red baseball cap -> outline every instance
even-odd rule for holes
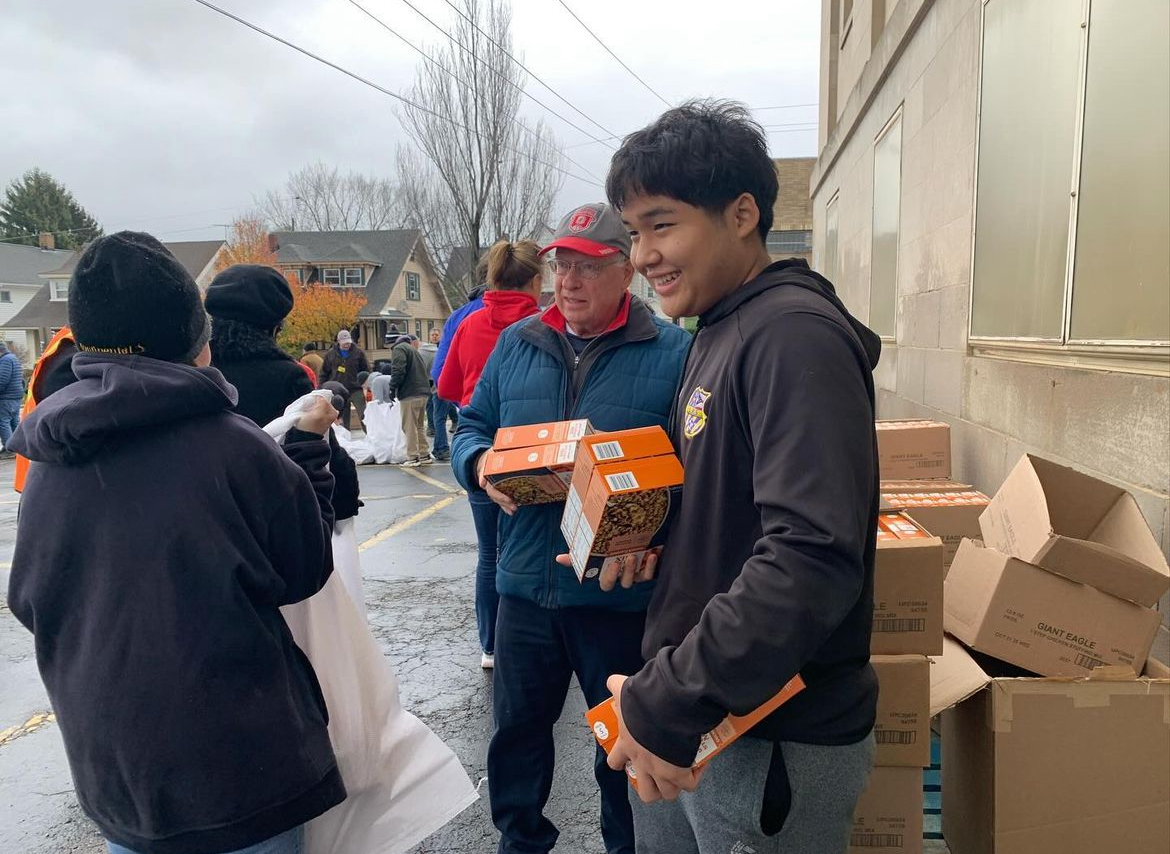
[[[629,258],[631,248],[630,237],[617,212],[609,204],[595,203],[578,207],[562,219],[551,242],[540,250],[542,255],[554,249],[562,248],[599,258],[607,257],[620,253]]]

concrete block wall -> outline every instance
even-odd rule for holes
[[[839,293],[856,316],[868,319],[874,138],[900,106],[902,113],[903,148],[896,330],[875,373],[880,418],[933,418],[951,423],[955,476],[991,494],[1023,453],[1034,453],[1122,486],[1134,495],[1163,551],[1170,555],[1170,382],[1164,377],[1057,366],[974,355],[967,342],[971,282],[981,0],[900,0],[887,14],[886,28],[852,92],[837,92],[842,121],[830,134],[813,177],[815,259],[823,264],[826,204],[837,193]],[[1170,595],[1160,605],[1170,626]]]

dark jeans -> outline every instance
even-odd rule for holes
[[[498,854],[546,854],[556,844],[558,830],[542,813],[551,789],[555,757],[553,728],[562,711],[571,677],[575,674],[590,708],[610,696],[605,684],[609,674],[633,674],[643,665],[640,648],[646,615],[589,608],[544,609],[529,601],[503,595],[498,613],[493,698],[496,727],[488,752],[488,780],[492,818],[501,835]],[[600,824],[607,854],[634,854],[633,822],[627,795],[626,772],[609,770],[604,751],[597,746],[594,765],[601,796]]]
[[[478,545],[478,557],[476,569],[475,596],[475,605],[480,644],[483,651],[490,654],[494,653],[497,615],[499,598],[496,588],[496,570],[498,554],[498,525],[500,509],[482,490],[473,490],[468,496],[471,507]],[[445,423],[440,421],[441,428],[445,428]]]
[[[432,453],[437,456],[449,454],[449,442],[446,422],[452,407],[451,403],[440,398],[432,392],[428,401],[427,410],[428,421],[435,434],[433,444]]]
[[[0,401],[0,442],[6,450],[8,442],[19,423],[20,408],[23,402],[19,399],[5,399]]]

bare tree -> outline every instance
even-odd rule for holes
[[[389,180],[352,172],[342,175],[336,168],[319,161],[290,173],[284,187],[278,191],[270,191],[258,202],[265,218],[274,230],[286,231],[305,230],[321,231],[376,230],[403,226],[404,218],[397,190]]]
[[[505,234],[513,239],[532,236],[547,221],[563,179],[563,157],[554,134],[540,121],[530,125],[518,116],[520,97],[527,75],[511,59],[510,7],[502,0],[462,0],[464,15],[457,17],[448,42],[434,50],[418,69],[416,81],[408,96],[417,106],[406,104],[399,110],[404,125],[418,151],[398,148],[398,182],[409,222],[422,231],[434,255],[445,262],[454,251],[468,251],[473,267],[485,244]]]

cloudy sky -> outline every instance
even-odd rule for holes
[[[247,211],[265,190],[280,188],[288,172],[315,160],[392,178],[396,146],[406,141],[391,98],[187,0],[0,0],[0,184],[38,166],[64,183],[108,231],[124,228],[148,230],[174,241],[223,236],[222,224]],[[810,0],[590,0],[565,1],[651,88],[673,103],[695,96],[732,97],[756,108],[814,104],[817,98],[819,4]],[[616,134],[625,134],[651,121],[665,106],[591,38],[557,0],[513,0],[513,47],[528,67],[588,116]],[[396,92],[409,90],[420,57],[344,0],[211,0],[218,5]],[[815,156],[816,141],[815,122],[814,105],[757,112],[769,133],[774,156]],[[610,151],[525,99],[522,114],[546,118],[572,158],[597,175],[604,175]],[[444,37],[402,0],[361,0],[362,4],[419,46],[436,45]],[[561,208],[602,197],[601,188],[570,176],[561,188]],[[604,135],[531,79],[526,91],[600,137]],[[409,0],[437,23],[449,29],[456,15],[445,0]]]

